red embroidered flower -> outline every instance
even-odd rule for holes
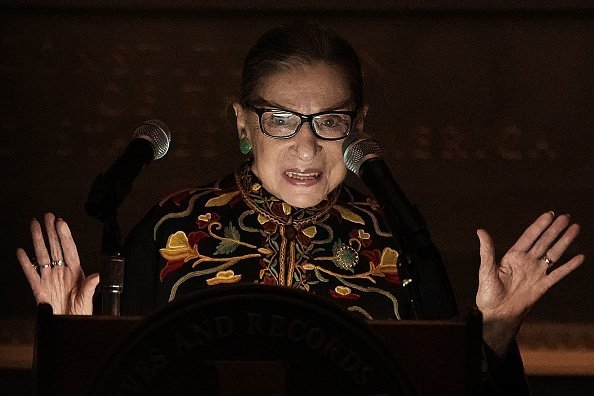
[[[177,193],[172,197],[169,199],[177,206],[182,206],[182,204],[187,204],[189,195],[192,190],[184,190]]]
[[[329,294],[334,298],[338,299],[355,300],[360,298],[360,295],[353,293],[352,292],[350,288],[345,286],[338,286],[333,290],[329,290]]]
[[[371,235],[363,230],[364,229],[352,229],[349,234],[350,238],[354,238],[358,239],[363,247],[366,248],[370,246],[372,244]]]
[[[201,240],[208,237],[208,234],[202,231],[196,231],[191,233],[187,237],[187,242],[188,240],[187,248],[191,248],[189,250],[190,255],[186,254],[185,258],[181,255],[179,259],[172,260],[168,260],[166,264],[160,272],[160,280],[162,281],[171,273],[182,267],[189,259],[197,257],[197,253],[194,247],[198,245]]]
[[[271,233],[275,233],[277,229],[277,225],[274,222],[270,221],[266,221],[262,226],[266,232]]]
[[[184,262],[184,260],[180,260],[178,261],[168,261],[166,265],[160,272],[160,280],[163,281],[167,276],[167,275],[183,266]]]
[[[378,248],[373,250],[369,250],[361,251],[360,254],[368,258],[370,262],[374,264],[376,266],[380,264],[381,260],[381,253]]]
[[[386,273],[385,275],[385,279],[387,283],[395,285],[400,284],[400,279],[398,273]]]
[[[307,236],[301,232],[298,232],[297,235],[297,240],[304,246],[308,246],[310,243],[311,239]]]
[[[209,236],[206,232],[202,231],[195,231],[188,234],[188,242],[191,247],[198,245],[201,240],[205,238],[208,238]]]
[[[211,222],[215,222],[219,220],[220,220],[220,216],[216,213],[207,213],[197,217],[196,222],[197,226],[198,225],[199,229],[203,229],[207,227]]]
[[[265,276],[263,280],[263,283],[266,284],[277,285],[278,283],[274,278],[269,276]]]
[[[282,217],[286,217],[286,215],[283,209],[283,206],[281,202],[275,202],[272,204],[271,211],[272,213],[277,216]]]

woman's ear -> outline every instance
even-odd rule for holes
[[[247,122],[246,117],[246,113],[243,108],[241,104],[237,102],[233,103],[233,107],[236,118],[236,125],[239,139],[247,136],[248,134],[246,130],[246,124]]]
[[[358,109],[356,118],[354,126],[355,132],[363,132],[365,120],[369,107],[366,103]]]

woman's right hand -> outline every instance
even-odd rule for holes
[[[54,314],[81,315],[91,315],[93,310],[93,296],[95,289],[99,282],[99,274],[93,274],[86,277],[81,267],[76,246],[69,228],[65,221],[61,219],[56,219],[52,213],[47,213],[44,217],[44,222],[50,249],[48,253],[40,223],[35,218],[31,223],[31,233],[36,258],[36,262],[32,263],[29,257],[23,249],[17,249],[17,257],[30,285],[37,303],[47,303],[52,306]]]

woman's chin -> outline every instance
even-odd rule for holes
[[[284,197],[281,197],[281,199],[293,207],[300,208],[306,208],[315,206],[319,204],[322,200],[326,198],[325,194],[310,192],[308,193],[304,192],[296,193],[291,193]]]

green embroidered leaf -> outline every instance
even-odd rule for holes
[[[238,241],[240,240],[240,235],[239,231],[235,228],[231,222],[230,222],[228,227],[225,228],[224,233],[225,237]]]
[[[232,253],[236,250],[239,245],[237,242],[240,241],[240,235],[238,230],[233,226],[231,221],[228,226],[224,230],[224,235],[227,239],[220,241],[214,253],[214,255],[228,254]]]

